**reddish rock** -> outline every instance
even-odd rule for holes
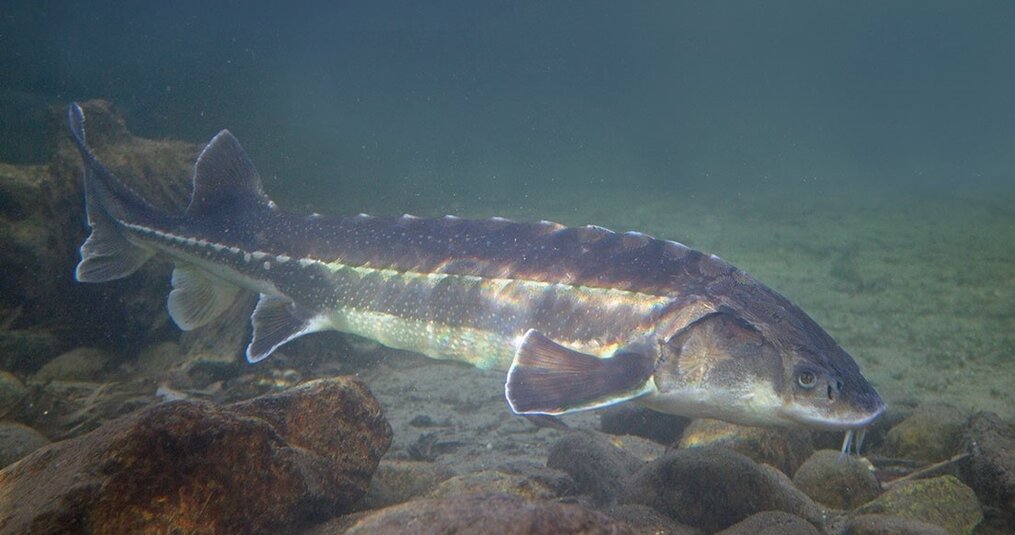
[[[202,402],[178,401],[159,405],[110,423],[88,434],[44,447],[0,472],[0,533],[266,533],[289,532],[349,510],[364,495],[371,476],[391,440],[391,431],[376,401],[359,381],[345,377],[311,382],[282,393],[223,407]]]

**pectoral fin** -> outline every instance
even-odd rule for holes
[[[650,393],[655,387],[652,377],[655,363],[654,353],[647,346],[639,345],[619,349],[611,357],[603,358],[578,352],[557,344],[536,330],[529,330],[519,345],[509,372],[506,384],[506,397],[513,411],[520,414],[558,414],[598,408],[629,400]]]

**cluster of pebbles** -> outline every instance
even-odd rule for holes
[[[566,419],[564,425],[542,426],[510,414],[500,395],[500,375],[375,347],[345,348],[358,354],[337,370],[333,360],[297,356],[316,347],[309,342],[265,367],[239,367],[241,373],[203,383],[161,375],[162,383],[146,381],[128,365],[82,377],[80,368],[69,365],[45,378],[30,376],[27,387],[12,374],[0,374],[0,396],[24,402],[53,386],[93,384],[93,393],[56,408],[78,412],[89,403],[94,414],[111,414],[85,426],[51,413],[52,420],[79,427],[52,444],[41,432],[9,419],[0,425],[0,456],[8,466],[0,472],[0,504],[18,504],[0,511],[0,532],[55,532],[79,525],[96,532],[152,526],[208,532],[235,529],[257,532],[360,533],[397,532],[399,526],[418,525],[421,532],[470,532],[477,524],[498,532],[684,533],[1006,533],[1015,523],[1015,424],[990,413],[971,413],[940,405],[896,408],[869,431],[863,456],[843,457],[835,447],[841,436],[798,430],[743,427],[712,420],[688,420],[627,405]],[[127,390],[149,388],[122,417],[107,407],[122,404]],[[177,357],[162,355],[164,362],[179,362],[187,357],[176,347]]]

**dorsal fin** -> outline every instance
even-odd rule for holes
[[[234,136],[227,130],[223,130],[209,142],[200,155],[195,166],[192,198],[186,214],[193,216],[202,215],[217,211],[226,206],[239,205],[272,206],[271,202],[264,193],[260,177],[255,167]]]

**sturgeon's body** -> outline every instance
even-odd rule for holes
[[[502,219],[468,220],[450,216],[442,218],[300,215],[281,210],[264,195],[257,172],[234,138],[225,130],[208,144],[195,167],[193,202],[183,214],[167,214],[149,206],[103,166],[85,146],[82,113],[75,104],[70,111],[71,129],[86,164],[86,206],[93,233],[83,247],[77,278],[90,283],[128,276],[157,251],[176,260],[168,311],[182,329],[198,328],[224,310],[240,288],[260,293],[247,358],[255,363],[286,342],[308,333],[332,328],[370,338],[388,346],[493,369],[510,370],[507,395],[513,409],[521,413],[556,414],[635,399],[663,411],[749,423],[803,423],[835,428],[863,427],[883,410],[883,404],[850,358],[820,327],[790,302],[718,257],[638,233],[616,233],[596,226],[568,227],[550,222],[518,223]],[[810,363],[804,374],[828,383],[831,412],[802,406],[791,391],[800,359]]]

